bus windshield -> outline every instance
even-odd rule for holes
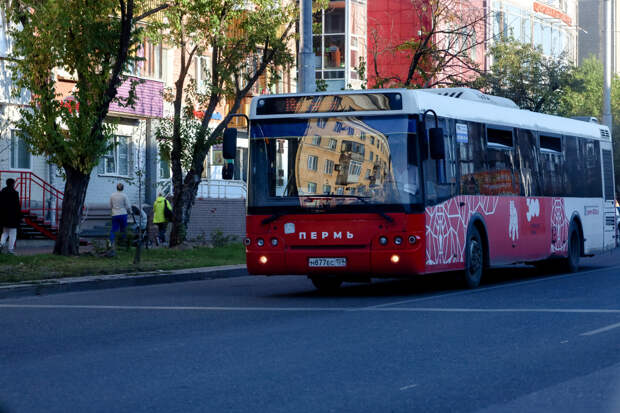
[[[273,213],[275,208],[293,209],[348,210],[373,210],[406,211],[413,205],[422,205],[419,171],[414,162],[408,163],[407,143],[415,140],[415,122],[412,127],[406,116],[364,117],[339,117],[299,119],[275,119],[254,121],[251,130],[250,154],[252,163],[248,207],[257,212]]]

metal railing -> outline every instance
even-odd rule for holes
[[[206,180],[207,179],[200,181],[197,194],[197,198],[208,198],[231,199],[247,199],[247,184],[241,180],[216,180],[212,179]]]
[[[22,212],[28,213],[36,216],[52,227],[57,229],[60,218],[64,193],[53,186],[32,172],[28,171],[20,171],[0,170],[0,181],[4,185],[5,180],[9,178],[15,179],[15,188],[19,193]]]

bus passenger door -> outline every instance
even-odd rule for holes
[[[423,160],[423,168],[425,188],[425,197],[426,205],[435,205],[447,200],[456,195],[456,167],[454,123],[447,119],[439,118],[438,126],[443,129],[444,139],[445,159],[432,159],[428,142],[429,136],[429,129],[435,127],[435,122],[428,116],[425,123],[426,132],[425,136],[428,141],[421,144],[422,150],[421,156]]]
[[[618,236],[618,231],[615,212],[615,193],[613,159],[611,143],[601,141],[601,163],[603,179],[603,186],[604,220],[603,224],[604,226],[603,243],[605,251],[616,247],[616,240]]]

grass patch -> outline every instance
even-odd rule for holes
[[[142,251],[141,262],[138,266],[133,264],[135,249],[125,250],[125,248],[119,248],[115,257],[103,257],[92,254],[84,254],[74,257],[57,256],[52,254],[43,254],[27,256],[20,256],[0,255],[0,283],[27,281],[75,276],[129,273],[158,270],[166,270],[192,268],[245,263],[245,252],[244,247],[240,242],[217,248],[199,247],[180,249],[157,248]]]

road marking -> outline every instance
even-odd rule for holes
[[[360,308],[350,307],[227,307],[205,306],[141,306],[119,305],[94,305],[42,304],[0,304],[0,308],[21,308],[44,309],[84,309],[107,310],[139,310],[162,311],[228,311],[232,312],[251,311],[274,312],[429,312],[452,313],[568,313],[591,314],[620,314],[620,309],[587,309],[537,308],[452,308],[430,307],[408,307],[380,308],[364,307]]]
[[[412,388],[417,387],[417,384],[413,384],[411,385],[405,386],[400,388],[400,392],[401,391],[407,390]]]
[[[616,323],[611,325],[594,330],[586,332],[579,334],[582,336],[589,336],[608,331],[620,327],[620,323]]]
[[[474,294],[485,292],[497,289],[504,288],[526,285],[542,282],[567,278],[575,278],[576,276],[585,275],[590,273],[618,268],[620,268],[620,266],[614,266],[610,267],[602,268],[577,273],[554,276],[548,276],[532,280],[508,283],[494,286],[478,288],[473,290],[466,290],[449,293],[434,295],[418,298],[386,303],[367,307],[368,308],[376,308],[387,307],[395,305],[405,304],[426,301],[434,299],[454,296]]]

